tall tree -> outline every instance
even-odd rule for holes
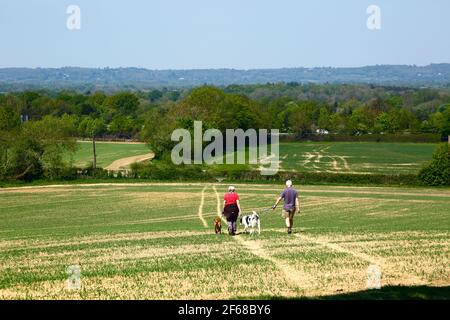
[[[85,136],[90,137],[92,140],[93,162],[93,168],[96,169],[97,162],[96,145],[96,138],[105,131],[106,127],[104,121],[101,119],[96,119],[89,117],[85,117],[80,124],[80,128],[83,132]]]

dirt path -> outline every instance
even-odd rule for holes
[[[115,161],[105,168],[107,170],[116,171],[122,169],[124,169],[130,165],[134,163],[142,162],[145,161],[150,160],[154,158],[155,154],[153,153],[154,152],[143,155],[135,156],[119,159]]]
[[[203,216],[203,210],[205,194],[205,189],[206,191],[207,187],[206,185],[201,192],[201,199],[198,210],[198,217],[201,221],[204,227],[207,228],[208,228],[208,225],[206,221]]]

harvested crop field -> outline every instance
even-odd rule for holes
[[[405,288],[414,293],[415,287],[447,290],[450,285],[449,255],[450,251],[450,189],[300,186],[301,213],[296,217],[294,234],[287,235],[278,209],[274,212],[262,212],[272,205],[282,186],[238,184],[237,188],[245,214],[253,210],[261,212],[263,233],[257,237],[241,233],[235,237],[213,234],[213,220],[220,212],[225,185],[183,184],[94,184],[0,189],[0,299],[210,299],[287,297],[292,298],[333,297],[367,291],[368,266],[377,266],[381,271],[382,287]],[[81,266],[81,290],[69,290],[67,268],[74,265]]]
[[[320,143],[314,142],[291,142],[291,143],[280,143],[280,157],[282,170],[290,171],[311,172],[343,173],[362,174],[416,174],[429,160],[437,144],[429,143],[394,143],[372,142],[324,142]]]

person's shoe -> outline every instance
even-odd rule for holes
[[[288,234],[292,234],[292,228],[288,228],[287,231]]]

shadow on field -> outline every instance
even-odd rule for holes
[[[441,287],[419,286],[387,286],[377,290],[367,290],[355,292],[324,296],[312,297],[299,297],[298,299],[286,298],[279,296],[266,296],[254,297],[257,299],[282,300],[286,299],[293,300],[450,300],[450,286]]]
[[[318,299],[331,300],[403,300],[405,299],[410,300],[433,299],[450,299],[450,286],[442,287],[416,286],[387,286],[377,290],[367,290],[356,292],[326,296],[318,297]]]

